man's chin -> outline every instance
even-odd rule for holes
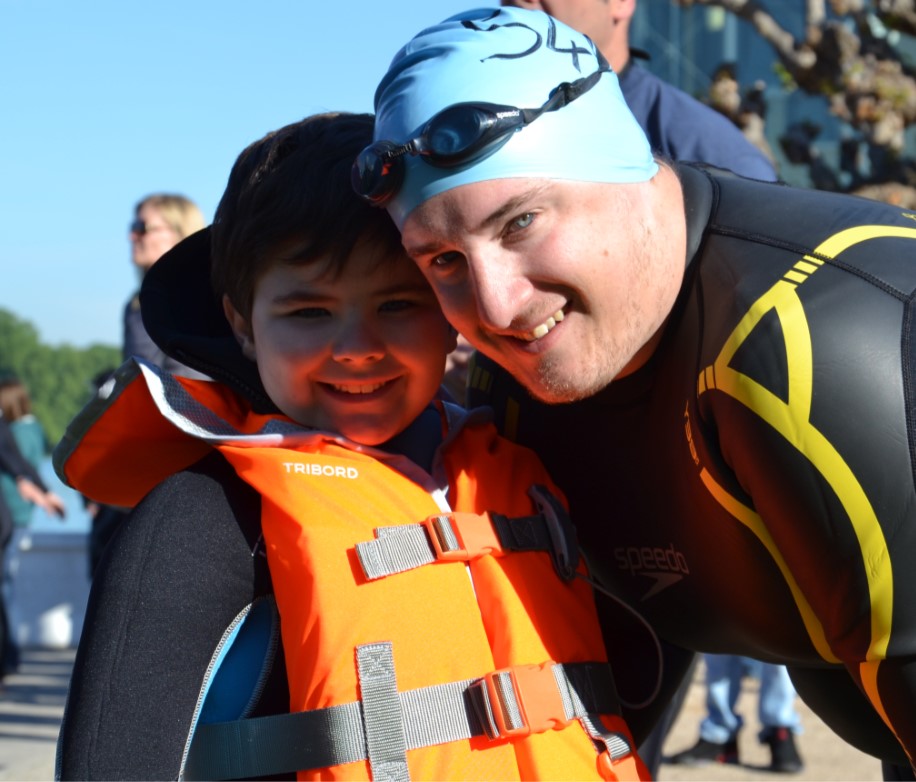
[[[516,380],[525,387],[529,394],[539,402],[552,405],[558,405],[576,402],[589,397],[600,391],[602,387],[582,381],[582,378],[572,379],[576,376],[571,373],[558,372],[555,368],[542,366],[536,373],[525,372],[513,373]]]

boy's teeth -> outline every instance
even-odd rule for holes
[[[345,393],[356,394],[367,394],[375,391],[382,387],[385,383],[370,383],[372,384],[340,385],[334,384],[333,386],[335,390]]]
[[[534,341],[541,338],[554,328],[557,323],[563,320],[565,316],[562,309],[560,309],[546,320],[524,336],[529,341]]]

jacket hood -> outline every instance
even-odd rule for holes
[[[256,364],[245,357],[223,313],[222,304],[210,286],[211,230],[207,227],[187,237],[161,257],[145,274],[140,293],[140,303],[143,322],[151,338],[169,356],[226,384],[249,400],[258,413],[278,412],[261,383]]]

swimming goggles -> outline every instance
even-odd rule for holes
[[[542,106],[534,109],[520,109],[512,106],[478,102],[457,103],[438,112],[424,125],[417,137],[399,145],[391,141],[378,141],[367,147],[357,156],[351,171],[352,185],[357,194],[374,206],[382,206],[397,194],[403,183],[405,171],[405,155],[418,156],[428,164],[441,169],[449,169],[472,164],[486,157],[507,141],[510,135],[528,125],[545,113],[555,111],[569,104],[588,91],[597,83],[602,74],[611,70],[604,58],[599,57],[600,68],[588,76],[569,82],[564,82],[553,89]]]

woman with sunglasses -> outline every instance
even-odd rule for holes
[[[131,247],[131,258],[141,281],[152,266],[169,250],[184,238],[204,227],[206,222],[201,211],[194,202],[180,194],[156,193],[147,196],[136,204],[128,235]],[[134,355],[147,360],[171,374],[205,380],[205,375],[166,355],[151,339],[143,322],[138,288],[124,305],[122,355],[125,360]],[[92,502],[86,499],[85,504],[91,519],[91,529],[89,539],[89,574],[91,579],[98,562],[111,537],[126,517],[126,509]]]
[[[206,222],[201,211],[194,202],[182,195],[155,192],[137,203],[134,210],[134,218],[129,228],[132,261],[141,279],[162,255],[184,238],[204,227]],[[149,337],[142,320],[138,290],[131,296],[124,309],[123,322],[123,359],[138,356],[146,359],[172,374],[201,378],[205,376],[164,354]]]

